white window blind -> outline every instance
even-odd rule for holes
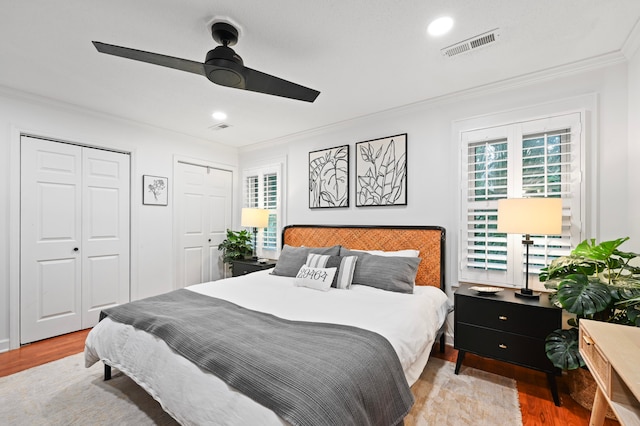
[[[282,209],[280,200],[281,186],[281,165],[273,165],[264,167],[246,170],[243,173],[244,187],[243,194],[243,207],[262,208],[269,210],[269,221],[267,227],[258,230],[256,246],[257,246],[258,256],[265,257],[275,258],[279,252],[280,246],[281,215]]]
[[[524,281],[525,258],[521,235],[509,235],[497,232],[497,201],[504,198],[541,197],[558,197],[563,199],[563,230],[560,236],[532,236],[534,243],[530,248],[529,261],[530,281],[536,282],[539,271],[556,257],[567,254],[581,239],[583,185],[581,181],[581,157],[582,145],[580,113],[570,114],[482,129],[461,132],[462,174],[461,254],[460,281],[521,286]]]
[[[262,248],[270,250],[277,250],[278,246],[278,235],[279,233],[277,209],[278,210],[278,173],[269,173],[263,175],[263,186],[264,190],[263,195],[263,201],[262,206],[269,210],[269,223],[268,227],[264,229],[262,241]]]

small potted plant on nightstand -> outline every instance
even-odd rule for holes
[[[235,231],[227,229],[226,239],[221,242],[217,248],[223,252],[223,262],[233,268],[233,261],[247,258],[252,255],[253,248],[251,244],[252,239],[251,235],[247,230]]]
[[[634,260],[640,260],[640,254],[621,251],[617,248],[630,238],[627,237],[595,244],[595,240],[586,240],[581,243],[567,256],[556,259],[540,273],[540,280],[545,282],[545,288],[552,290],[550,297],[553,302],[574,316],[568,321],[569,329],[556,330],[546,337],[546,354],[551,361],[557,368],[577,372],[570,376],[582,383],[570,395],[579,403],[590,408],[595,390],[595,382],[593,389],[584,393],[584,397],[577,393],[579,387],[584,388],[585,373],[590,378],[590,373],[584,368],[585,364],[579,352],[578,329],[580,319],[588,319],[640,327],[640,266],[634,266]]]

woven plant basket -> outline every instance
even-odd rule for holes
[[[569,391],[572,398],[575,401],[580,405],[590,411],[592,410],[595,395],[597,387],[597,383],[590,372],[587,368],[579,368],[577,369],[567,371]],[[617,419],[610,407],[607,406],[606,417],[610,419],[617,420]]]

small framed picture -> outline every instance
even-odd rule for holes
[[[356,143],[356,207],[379,206],[407,205],[407,133],[393,136]]]
[[[168,178],[148,175],[143,175],[143,205],[153,205],[168,206]]]

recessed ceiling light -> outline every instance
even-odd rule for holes
[[[436,19],[430,23],[427,29],[428,33],[432,36],[440,36],[446,33],[452,28],[453,24],[453,19],[445,16],[446,17],[441,17]]]
[[[215,120],[217,120],[221,121],[226,120],[227,116],[227,114],[221,111],[217,111],[213,113],[212,116]]]

